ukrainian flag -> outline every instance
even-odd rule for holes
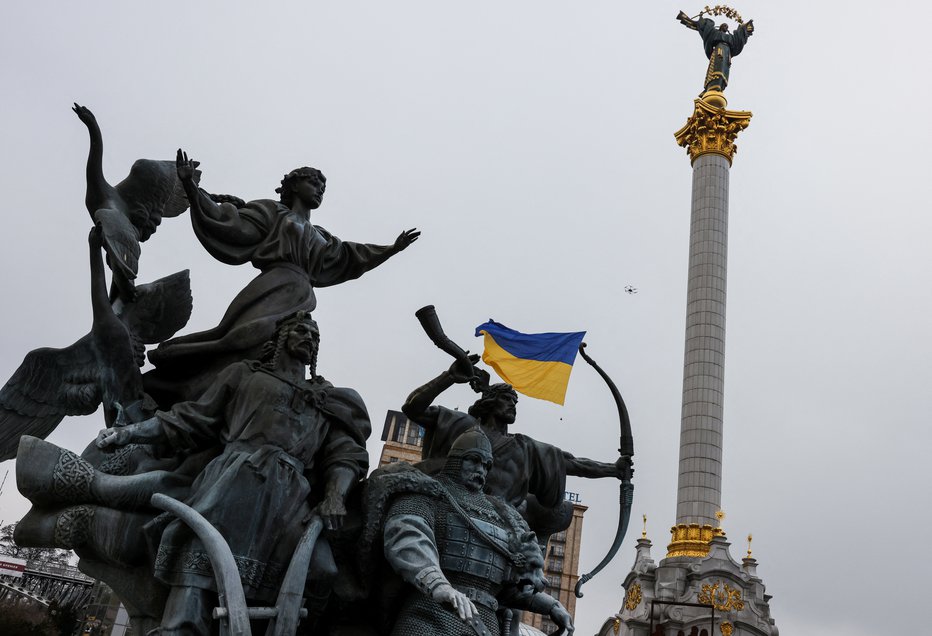
[[[476,328],[476,337],[484,333],[484,352],[481,359],[496,370],[500,377],[513,386],[515,390],[529,396],[563,405],[571,371],[577,352],[586,332],[524,334],[490,320]]]

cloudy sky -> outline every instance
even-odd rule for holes
[[[646,513],[656,560],[663,556],[674,523],[691,177],[688,158],[672,137],[690,113],[707,67],[699,36],[674,20],[679,8],[694,16],[703,6],[667,2],[431,1],[40,3],[8,1],[0,41],[0,182],[4,202],[0,252],[4,309],[0,334],[0,376],[9,377],[30,348],[70,345],[89,327],[84,170],[88,134],[69,108],[74,100],[95,110],[105,136],[105,173],[115,184],[139,157],[171,159],[179,146],[202,163],[204,188],[249,199],[271,197],[284,171],[313,164],[328,176],[327,198],[313,220],[347,240],[388,243],[404,228],[422,228],[422,241],[361,280],[320,291],[317,316],[323,335],[320,369],[331,381],[359,389],[378,429],[387,410],[450,363],[423,335],[412,313],[435,303],[449,335],[476,351],[472,329],[489,317],[525,332],[588,330],[589,351],[619,383],[632,415],[637,453],[635,519]],[[864,635],[913,632],[926,598],[921,534],[932,522],[922,484],[928,484],[932,291],[929,82],[932,41],[917,23],[928,7],[917,1],[826,3],[746,0],[736,7],[758,30],[732,67],[729,106],[754,112],[731,173],[731,196],[723,502],[733,556],[741,558],[749,531],[781,633]],[[575,369],[564,408],[523,398],[516,429],[593,459],[612,460],[618,432],[611,398],[595,372],[583,365]],[[187,331],[211,328],[255,270],[216,263],[197,243],[186,217],[167,220],[143,249],[140,282],[190,267],[195,306]],[[591,634],[619,607],[640,524],[635,523],[615,563],[591,582],[577,608],[578,633]],[[583,569],[595,564],[610,544],[617,517],[617,485],[576,480],[570,484],[587,505]],[[99,416],[66,420],[49,440],[79,452],[102,424]],[[3,463],[10,476],[0,495],[0,517],[6,524],[25,514],[29,504],[14,491],[12,462]],[[472,400],[468,389],[456,386],[440,403],[464,407]]]

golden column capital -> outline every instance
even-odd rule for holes
[[[700,156],[706,154],[718,154],[724,156],[731,162],[737,149],[735,142],[738,134],[748,126],[752,113],[748,111],[731,111],[713,104],[701,98],[696,98],[694,111],[685,124],[675,135],[677,144],[686,148],[693,163]]]

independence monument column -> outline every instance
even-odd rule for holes
[[[727,110],[726,90],[732,58],[740,53],[754,31],[753,21],[744,22],[734,9],[718,5],[691,18],[681,11],[676,19],[700,35],[708,63],[703,89],[686,124],[675,134],[676,142],[687,150],[692,166],[692,191],[685,348],[676,519],[666,556],[658,564],[653,560],[646,527],[637,543],[634,566],[624,581],[625,594],[620,611],[604,622],[598,636],[681,636],[694,633],[715,636],[778,636],[778,631],[770,614],[769,601],[748,541],[747,555],[739,562],[732,558],[721,524],[722,453],[729,171],[736,152],[736,137],[750,124],[751,112]],[[732,32],[727,24],[718,25],[705,14],[727,17],[738,26]]]
[[[729,171],[736,151],[735,138],[749,123],[751,112],[725,110],[726,101],[722,91],[710,88],[695,100],[693,114],[675,136],[678,144],[687,148],[693,169],[684,369],[676,522],[669,556],[700,556],[696,552],[706,551],[714,529],[718,526],[716,515],[721,509],[723,388],[724,376],[725,323]],[[695,543],[698,538],[705,547]],[[723,33],[715,28],[715,35]]]

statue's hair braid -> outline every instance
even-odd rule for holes
[[[233,195],[225,194],[209,194],[208,195],[213,202],[222,203],[230,203],[239,208],[245,207],[246,202],[242,199]]]
[[[275,335],[264,344],[262,348],[260,360],[265,368],[273,369],[277,367],[280,353],[283,348],[289,331],[285,328],[281,328],[276,331]]]

